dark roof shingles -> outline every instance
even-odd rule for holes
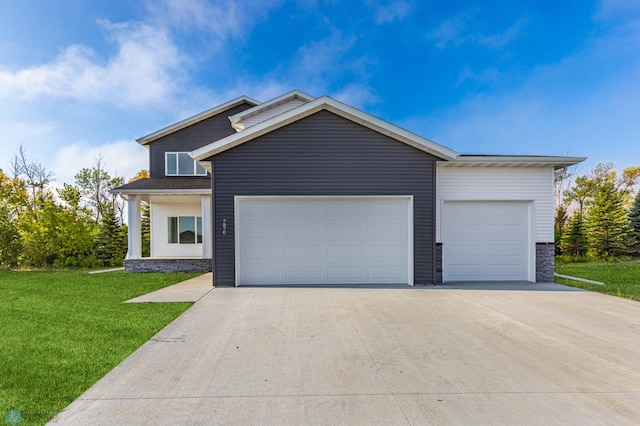
[[[178,177],[176,178],[147,178],[138,180],[124,185],[113,190],[113,192],[143,190],[186,190],[211,189],[211,177],[202,178],[182,177]]]

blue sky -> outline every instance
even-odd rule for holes
[[[0,129],[0,167],[5,168],[21,142],[30,157],[50,167],[58,182],[71,181],[80,167],[89,167],[101,153],[110,171],[128,178],[147,165],[147,153],[134,139],[243,94],[264,101],[295,88],[314,96],[327,95],[466,154],[526,154],[588,156],[583,172],[600,162],[614,162],[618,169],[640,164],[640,2],[631,0],[503,1],[449,1],[241,0],[155,0],[0,0]]]

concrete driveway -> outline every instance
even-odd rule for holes
[[[382,424],[403,425],[450,424],[615,424],[640,424],[640,303],[559,286],[510,285],[506,291],[489,286],[454,289],[302,288],[216,288],[204,297],[79,398],[55,419],[56,424],[92,425],[105,424],[210,424],[265,425],[341,424],[356,425]]]

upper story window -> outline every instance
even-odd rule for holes
[[[206,170],[185,152],[167,152],[165,160],[166,169],[165,174],[168,176],[204,176],[207,174]]]

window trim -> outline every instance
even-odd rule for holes
[[[203,244],[204,237],[203,233],[202,216],[190,215],[186,215],[182,216],[167,216],[167,245],[192,245]],[[180,242],[180,218],[194,218],[195,233],[194,242],[192,243]],[[169,232],[171,225],[172,219],[175,219],[177,242],[171,242],[171,232]]]
[[[188,152],[165,152],[165,176],[207,176],[208,172],[194,159],[190,157]],[[179,158],[180,154],[187,155],[194,163],[194,174],[189,174],[179,173]],[[175,154],[175,167],[176,173],[171,175],[168,171],[169,167],[168,156]],[[203,173],[197,173],[198,167],[200,167],[203,171]]]

